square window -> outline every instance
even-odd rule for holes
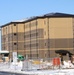
[[[14,43],[15,46],[17,43]]]

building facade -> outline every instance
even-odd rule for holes
[[[59,55],[54,51],[59,50],[66,50],[73,54],[74,54],[74,15],[61,13],[48,13],[50,14],[46,14],[42,16],[40,16],[32,17],[26,20],[22,21],[11,22],[7,24],[1,26],[2,36],[2,50],[8,50],[10,53],[10,57],[12,57],[12,52],[17,52],[17,54],[21,54],[25,56],[28,55],[29,58],[43,58],[56,57]]]

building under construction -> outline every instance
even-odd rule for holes
[[[2,35],[1,33],[2,41],[2,50],[8,50],[10,54],[10,57],[12,57],[12,52],[17,52],[17,54],[20,54],[26,56],[27,54],[29,58],[49,58],[49,57],[51,58],[59,56],[63,56],[64,59],[66,59],[66,56],[68,53],[70,58],[74,53],[74,15],[70,14],[60,13],[51,13],[47,14],[44,14],[46,15],[32,17],[24,20],[17,21],[11,22],[1,26]]]

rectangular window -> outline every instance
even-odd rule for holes
[[[16,26],[16,24],[13,25]]]
[[[38,33],[36,33],[36,36],[38,36]]]
[[[17,35],[15,32],[14,35]]]
[[[30,36],[31,38],[31,33]]]
[[[38,43],[36,43],[36,46],[38,46]]]
[[[46,47],[46,42],[45,45]]]
[[[24,34],[24,38],[27,38],[25,36]]]
[[[24,48],[26,48],[26,45],[24,45]]]
[[[38,22],[36,20],[36,25],[38,25]]]

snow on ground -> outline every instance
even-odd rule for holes
[[[68,68],[70,66],[67,64],[65,62],[66,66],[68,65],[68,67],[60,68],[61,69],[56,69],[42,70],[36,70],[40,68],[40,65],[29,63],[31,62],[25,62],[25,66],[24,64],[25,68],[28,68],[23,70],[26,70],[24,71],[20,71],[22,70],[23,62],[13,63],[14,62],[11,63],[4,62],[0,63],[0,71],[4,71],[11,72],[15,73],[13,72],[18,73],[27,74],[40,75],[74,75],[74,67],[70,68],[72,67]],[[44,63],[45,67],[48,67],[45,65]],[[30,69],[33,68],[32,70]],[[49,65],[48,63],[47,65]],[[27,65],[28,65],[28,66],[27,67]],[[65,66],[65,65],[64,64],[64,66]],[[72,66],[73,66],[73,65],[72,64]],[[69,69],[66,69],[67,68]]]

